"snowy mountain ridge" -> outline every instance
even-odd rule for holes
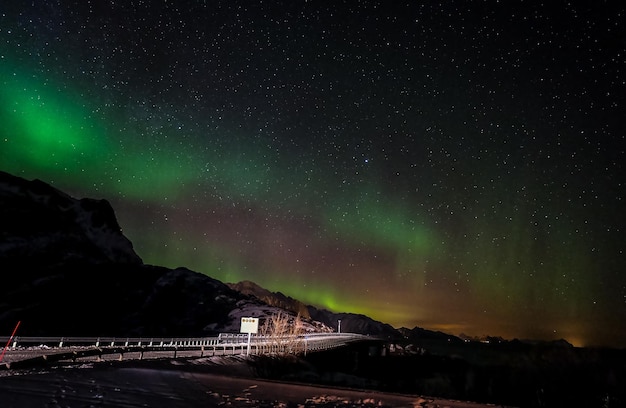
[[[18,254],[25,257],[30,256],[37,258],[44,253],[54,258],[46,260],[62,262],[74,258],[88,257],[91,262],[108,262],[141,264],[143,260],[134,252],[132,244],[122,233],[112,207],[107,200],[77,199],[39,180],[28,181],[5,172],[0,171],[0,204],[2,211],[0,218],[3,227],[0,233],[0,257]]]
[[[282,294],[270,292],[251,282],[227,285],[206,275],[183,268],[172,269],[145,264],[135,252],[131,241],[123,235],[109,201],[86,198],[77,199],[39,180],[29,181],[0,170],[0,265],[5,284],[0,287],[0,331],[8,333],[17,321],[21,321],[21,335],[203,336],[221,332],[238,332],[241,316],[266,316],[282,311],[301,315],[308,331],[331,331],[337,316],[330,312],[318,310]],[[367,327],[380,334],[376,326],[387,327],[364,316],[353,316],[353,329],[345,313],[343,328],[350,330]],[[80,318],[85,310],[87,319]],[[368,323],[356,323],[363,319]],[[317,316],[311,320],[311,313]]]

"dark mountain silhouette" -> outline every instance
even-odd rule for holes
[[[245,294],[253,296],[270,305],[282,308],[297,314],[306,319],[310,319],[322,323],[326,326],[339,330],[339,321],[341,321],[341,327],[342,331],[355,333],[368,334],[393,339],[400,338],[402,333],[394,328],[390,325],[376,321],[364,315],[348,313],[337,313],[315,307],[316,306],[307,305],[280,292],[272,292],[250,281],[243,281],[236,283],[228,283],[229,287]]]
[[[273,293],[249,281],[225,284],[206,275],[183,268],[172,269],[145,264],[133,248],[131,241],[124,236],[109,201],[86,198],[77,199],[39,180],[28,180],[0,171],[0,263],[4,283],[0,287],[0,332],[9,333],[17,321],[21,321],[20,335],[73,336],[198,336],[211,335],[223,330],[232,330],[237,326],[235,310],[247,310],[260,303],[268,306],[267,313],[280,309],[299,315],[306,320],[313,320],[310,327],[336,327],[337,319],[342,319],[345,331],[372,334],[399,335],[392,327],[364,316],[320,310],[280,293]]]
[[[115,263],[119,264],[140,265],[143,261],[134,251],[131,243],[122,233],[112,208],[106,200],[83,199],[77,200],[39,180],[28,181],[0,171],[0,221],[2,228],[0,232],[0,260],[4,266],[13,266],[22,270],[31,267],[38,270],[43,267],[75,262],[87,262],[93,264]],[[20,261],[14,265],[8,265],[8,261]]]
[[[221,327],[229,324],[229,313],[245,296],[219,281],[184,268],[172,269],[145,264],[134,251],[132,244],[122,233],[112,208],[106,200],[75,199],[39,180],[29,181],[0,171],[0,261],[3,283],[0,287],[0,332],[6,333],[20,320],[20,335],[71,336],[200,336],[210,334]]]
[[[305,319],[310,319],[311,317],[308,310],[307,305],[297,300],[278,292],[272,292],[264,288],[253,282],[247,280],[236,283],[227,283],[228,286],[233,289],[244,294],[253,296],[271,306],[274,306],[298,314]]]
[[[385,391],[417,394],[519,406],[626,406],[626,356],[622,350],[576,348],[565,342],[508,341],[494,337],[476,340],[418,328],[395,328],[362,315],[332,312],[311,306],[278,292],[271,292],[251,282],[225,284],[206,275],[183,268],[172,269],[144,264],[122,232],[112,207],[106,200],[76,199],[38,180],[29,181],[0,171],[0,332],[9,335],[17,321],[21,322],[19,336],[125,336],[159,337],[215,335],[218,331],[238,331],[238,319],[243,315],[263,316],[279,310],[301,315],[313,330],[337,329],[340,319],[342,331],[367,334],[388,339],[389,354],[372,354],[367,344],[327,353],[310,353],[307,364],[316,366],[321,380],[336,384],[343,378],[358,378]],[[272,368],[283,367],[270,360]],[[293,381],[293,371],[287,370]]]

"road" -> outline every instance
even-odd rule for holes
[[[225,355],[242,354],[241,349],[233,350],[224,349],[212,350],[190,349],[180,349],[166,348],[162,350],[146,348],[143,352],[136,349],[111,348],[77,347],[65,348],[39,348],[7,350],[0,366],[0,371],[4,369],[17,369],[37,367],[65,361],[88,362],[135,360],[175,358],[197,358],[214,355]]]
[[[343,346],[351,342],[371,339],[364,335],[349,333],[312,333],[305,336],[289,336],[277,338],[253,336],[249,345],[247,335],[223,333],[216,337],[190,338],[125,338],[103,337],[20,337],[0,338],[6,345],[2,352],[2,359],[0,363],[0,369],[6,369],[10,366],[20,367],[49,362],[87,360],[135,359],[160,358],[201,357],[211,355],[246,354],[256,354],[285,352],[296,346],[303,347],[305,351],[319,351]]]

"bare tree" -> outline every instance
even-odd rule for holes
[[[266,350],[271,353],[282,354],[300,354],[305,352],[306,340],[304,339],[305,327],[300,314],[294,316],[280,310],[266,318],[259,329],[259,336],[263,339]]]

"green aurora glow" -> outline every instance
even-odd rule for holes
[[[613,335],[609,328],[596,328],[593,321],[612,322],[611,311],[624,308],[626,283],[611,284],[624,268],[622,217],[614,222],[615,209],[624,209],[618,193],[625,186],[615,181],[619,162],[587,151],[582,128],[561,145],[558,128],[542,124],[543,110],[524,106],[527,111],[495,113],[497,100],[484,99],[495,106],[478,120],[470,107],[480,105],[472,99],[482,88],[471,88],[452,102],[461,109],[448,108],[449,93],[421,96],[406,106],[384,92],[397,83],[383,78],[381,86],[357,96],[339,78],[334,86],[343,89],[334,111],[320,102],[325,88],[316,95],[303,94],[306,110],[293,101],[280,102],[277,116],[259,100],[258,89],[227,85],[231,93],[191,92],[199,79],[179,78],[181,92],[175,92],[166,79],[155,80],[126,70],[101,61],[110,76],[80,76],[87,65],[83,55],[71,53],[62,61],[43,60],[33,66],[23,50],[40,45],[41,39],[24,34],[21,47],[16,46],[15,32],[0,31],[0,39],[14,46],[0,55],[0,161],[3,170],[29,179],[39,178],[72,195],[107,199],[112,203],[122,228],[146,263],[171,267],[186,267],[226,282],[249,280],[307,303],[339,312],[361,313],[396,326],[415,326],[508,337],[568,338],[579,343],[602,342]],[[377,98],[410,112],[399,120]],[[50,56],[60,53],[64,46],[46,42]],[[6,28],[16,23],[7,16],[0,20]],[[283,87],[301,88],[285,79]],[[428,72],[425,88],[435,78]],[[83,45],[64,38],[73,48]],[[363,116],[362,126],[351,122]],[[361,105],[372,111],[364,116]]]

